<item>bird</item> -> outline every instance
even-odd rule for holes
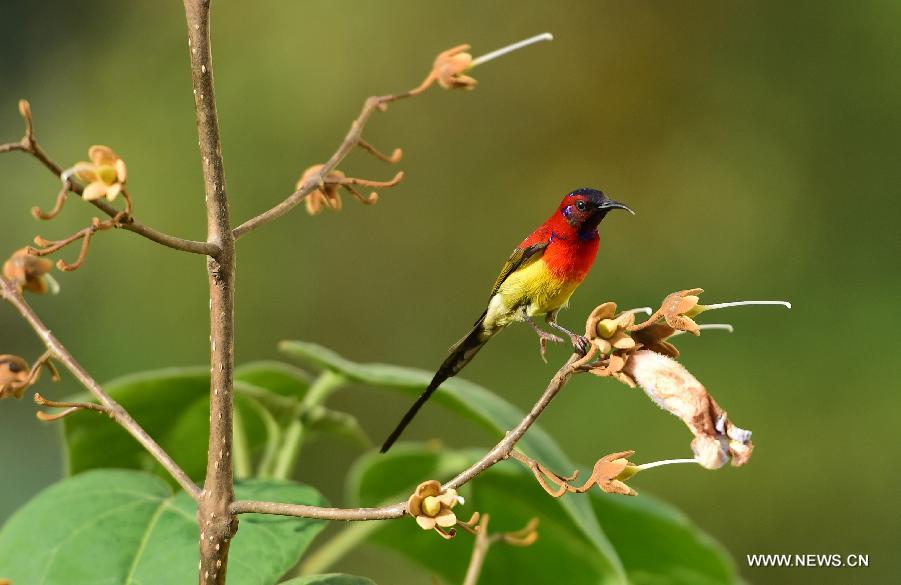
[[[521,242],[514,250],[504,265],[491,290],[487,307],[476,321],[469,333],[450,348],[449,353],[424,391],[409,409],[381,447],[381,453],[387,452],[424,404],[445,380],[458,374],[491,338],[511,323],[524,322],[533,328],[539,337],[543,357],[546,343],[565,340],[540,328],[533,318],[543,316],[548,325],[569,336],[575,350],[585,353],[588,340],[557,324],[558,311],[567,305],[572,294],[587,275],[596,258],[599,245],[598,226],[611,209],[622,209],[634,213],[628,206],[608,198],[602,191],[585,187],[565,194],[553,215]]]

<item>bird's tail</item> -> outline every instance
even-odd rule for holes
[[[489,329],[483,326],[487,310],[476,322],[472,330],[463,338],[451,347],[450,354],[438,369],[428,386],[406,413],[399,423],[386,440],[380,450],[383,453],[387,452],[418,412],[423,405],[445,380],[455,375],[467,365],[497,330]]]

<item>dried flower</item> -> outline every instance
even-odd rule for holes
[[[630,450],[607,455],[601,458],[596,462],[591,475],[584,485],[576,489],[580,494],[586,491],[596,483],[600,489],[607,493],[634,496],[638,494],[630,487],[623,483],[638,472],[636,465],[627,460],[635,452]]]
[[[306,196],[305,201],[307,212],[311,215],[316,215],[324,208],[335,210],[340,210],[342,207],[342,201],[338,190],[340,185],[336,183],[327,183],[323,180],[316,189],[312,191]],[[305,170],[296,185],[296,189],[300,189],[305,182],[320,171],[324,165],[318,164],[310,167]],[[340,171],[334,170],[326,176],[332,179],[342,179],[345,175]]]
[[[20,399],[24,391],[28,386],[30,382],[30,369],[27,363],[23,358],[12,355],[0,355],[0,399],[11,397]]]
[[[443,528],[451,528],[457,524],[457,519],[452,509],[458,502],[462,504],[462,499],[457,494],[456,490],[452,489],[442,490],[439,481],[429,480],[418,485],[415,492],[409,498],[407,504],[407,512],[414,517],[418,525],[425,530],[429,530]]]
[[[605,358],[604,362],[591,368],[589,372],[600,377],[613,376],[630,385],[634,385],[629,379],[622,377],[621,372],[626,362],[629,352],[635,349],[637,345],[629,331],[629,327],[634,323],[635,315],[631,312],[625,312],[616,317],[616,304],[612,302],[606,302],[594,309],[586,321],[586,337],[589,342],[589,352],[575,363],[573,367],[580,367],[590,363],[598,356]]]
[[[467,52],[470,48],[470,44],[462,44],[442,52],[437,57],[433,65],[433,75],[441,87],[445,89],[459,89],[472,90],[477,83],[475,79],[464,74],[472,66],[473,56]]]
[[[696,335],[700,335],[698,324],[691,318],[701,312],[697,310],[699,299],[698,295],[704,290],[699,288],[688,289],[672,293],[666,297],[656,315],[648,319],[651,323],[656,320],[655,316],[662,316],[667,325],[676,330],[685,331]]]
[[[662,323],[655,323],[647,327],[632,332],[632,337],[641,347],[669,357],[675,358],[680,355],[679,350],[672,344],[666,340],[678,331],[674,328]]]
[[[631,353],[623,372],[632,378],[658,406],[680,418],[696,436],[691,445],[698,463],[707,468],[714,469],[721,467],[731,459],[733,467],[743,465],[749,459],[753,446],[750,440],[751,433],[732,424],[725,413],[696,378],[675,360],[652,351],[642,349]]]
[[[62,178],[65,182],[73,174],[86,184],[81,196],[86,200],[96,200],[105,197],[110,201],[114,201],[123,190],[127,175],[125,162],[109,147],[101,145],[90,146],[89,153],[90,162],[80,162],[70,169],[63,173]]]
[[[39,294],[45,294],[50,291],[55,294],[58,290],[58,285],[49,273],[53,269],[53,264],[50,260],[29,254],[26,247],[17,251],[4,263],[3,270],[4,277],[22,289]]]

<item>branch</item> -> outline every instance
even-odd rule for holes
[[[359,115],[353,122],[342,143],[316,174],[311,176],[293,193],[272,208],[244,222],[233,230],[234,239],[239,239],[251,231],[282,216],[299,204],[307,195],[326,182],[326,178],[354,148],[358,146],[370,152],[377,152],[369,144],[362,140],[362,131],[374,111],[378,109],[384,110],[388,103],[421,93],[428,85],[407,92],[382,96],[372,96],[366,99]],[[391,162],[398,156],[386,157],[379,152],[379,158]]]
[[[554,398],[567,383],[576,370],[572,367],[582,356],[575,352],[556,373],[539,399],[529,412],[515,428],[508,432],[499,443],[477,462],[443,485],[441,489],[457,489],[497,463],[511,457],[513,450],[516,445]],[[406,514],[406,501],[386,506],[370,508],[326,508],[304,505],[248,500],[239,500],[232,503],[230,510],[233,514],[256,513],[334,520],[353,521],[380,520],[399,518]]]
[[[140,222],[129,215],[115,226],[137,234],[157,243],[173,249],[191,253],[209,255],[216,252],[216,247],[208,243],[185,239],[159,231]],[[20,112],[25,121],[26,127],[25,136],[18,142],[0,145],[0,154],[7,152],[19,151],[31,155],[44,165],[55,177],[60,178],[63,172],[62,168],[47,155],[35,138],[30,108],[26,100],[20,100]],[[117,209],[100,200],[93,200],[93,205],[111,218],[120,213]],[[70,190],[80,196],[83,190],[82,186],[68,182]],[[61,207],[60,199],[65,196],[62,192],[57,200],[56,208]],[[41,218],[41,214],[33,211],[36,217]]]
[[[361,138],[363,130],[374,110],[386,111],[389,103],[421,94],[436,83],[446,89],[473,89],[477,81],[466,75],[472,68],[535,43],[554,39],[550,33],[543,33],[491,52],[475,59],[468,52],[469,44],[460,45],[442,52],[437,57],[430,72],[418,86],[405,92],[367,98],[359,115],[353,122],[343,141],[327,162],[320,167],[317,172],[305,178],[294,193],[270,209],[246,221],[233,230],[234,239],[238,239],[247,233],[287,213],[320,186],[328,182],[327,178],[354,147],[358,147],[389,163],[397,163],[402,156],[399,148],[389,156],[382,153]],[[366,198],[356,192],[350,184],[343,184],[362,202],[374,202],[374,197]],[[380,186],[393,186],[402,176],[398,176],[394,180]]]
[[[5,279],[0,277],[0,296],[16,308],[44,343],[51,357],[63,365],[100,403],[110,417],[130,434],[163,466],[189,495],[196,500],[200,497],[200,490],[180,467],[165,451],[128,413],[122,406],[109,396],[95,380],[90,376],[39,318],[14,285]]]
[[[207,242],[217,249],[207,260],[210,307],[211,378],[210,393],[210,427],[206,476],[198,510],[200,529],[200,584],[205,585],[225,585],[230,542],[238,527],[237,518],[228,509],[234,499],[233,455],[234,325],[235,242],[231,228],[225,182],[220,133],[216,107],[210,41],[209,0],[183,0],[187,26],[195,113],[204,181],[208,231]]]
[[[463,585],[476,585],[486,558],[488,551],[493,544],[500,542],[515,546],[526,547],[534,543],[538,537],[536,530],[538,519],[533,517],[522,529],[513,532],[488,534],[488,527],[490,519],[489,514],[484,514],[475,528],[473,550],[464,580]]]

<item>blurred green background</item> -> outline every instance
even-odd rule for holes
[[[597,186],[637,210],[637,216],[613,215],[603,224],[600,261],[560,320],[577,329],[594,305],[613,298],[623,306],[655,305],[669,291],[700,285],[708,302],[748,298],[790,299],[795,309],[743,308],[706,317],[735,324],[736,333],[680,339],[685,362],[739,425],[754,430],[755,456],[747,467],[710,473],[684,465],[638,477],[634,486],[668,499],[729,548],[747,580],[760,583],[887,583],[900,571],[899,429],[897,343],[901,100],[901,6],[896,2],[515,2],[317,1],[240,3],[217,0],[213,13],[216,84],[233,218],[239,222],[282,199],[304,169],[332,153],[367,95],[404,90],[418,83],[440,50],[468,41],[476,55],[547,29],[557,39],[478,68],[474,93],[433,91],[376,115],[364,135],[384,151],[402,146],[407,179],[372,208],[346,202],[345,211],[310,218],[301,209],[239,242],[236,359],[274,358],[281,339],[305,339],[329,346],[353,359],[433,368],[479,313],[495,273],[516,242],[547,217],[563,193],[579,186]],[[91,143],[109,144],[127,160],[137,218],[166,231],[202,240],[205,218],[180,2],[15,3],[5,0],[0,25],[0,142],[21,136],[16,99],[30,99],[41,143],[64,167],[84,158]],[[99,234],[83,269],[60,276],[62,295],[32,299],[49,326],[100,381],[138,370],[204,363],[208,350],[206,275],[202,258],[172,252],[124,232]],[[682,424],[621,384],[584,377],[574,381],[541,420],[573,458],[588,464],[604,453],[632,448],[640,461],[688,456],[690,436]],[[25,399],[0,403],[0,520],[61,474],[59,427],[38,423]],[[34,161],[15,153],[0,157],[0,242],[6,255],[35,236],[61,237],[86,224],[92,209],[73,200],[55,222],[40,225],[28,215],[33,204],[51,207],[58,183]],[[533,332],[518,326],[491,344],[464,374],[526,408],[568,352],[552,347],[549,366],[539,360]],[[869,569],[749,569],[743,555],[754,553],[869,553]],[[336,396],[335,403],[359,415],[371,436],[381,440],[408,405],[400,396],[350,390]],[[320,444],[307,449],[300,476],[340,502],[342,472],[358,453],[346,445]],[[489,437],[437,406],[423,411],[407,438],[437,437],[453,446],[489,446]],[[382,552],[361,551],[339,567],[399,582],[399,572],[420,583],[427,576]],[[8,306],[0,310],[0,351],[34,358],[42,351],[32,333]],[[389,178],[396,170],[356,152],[340,168],[354,176]],[[70,377],[55,388],[43,382],[38,390],[55,398],[79,390]]]

